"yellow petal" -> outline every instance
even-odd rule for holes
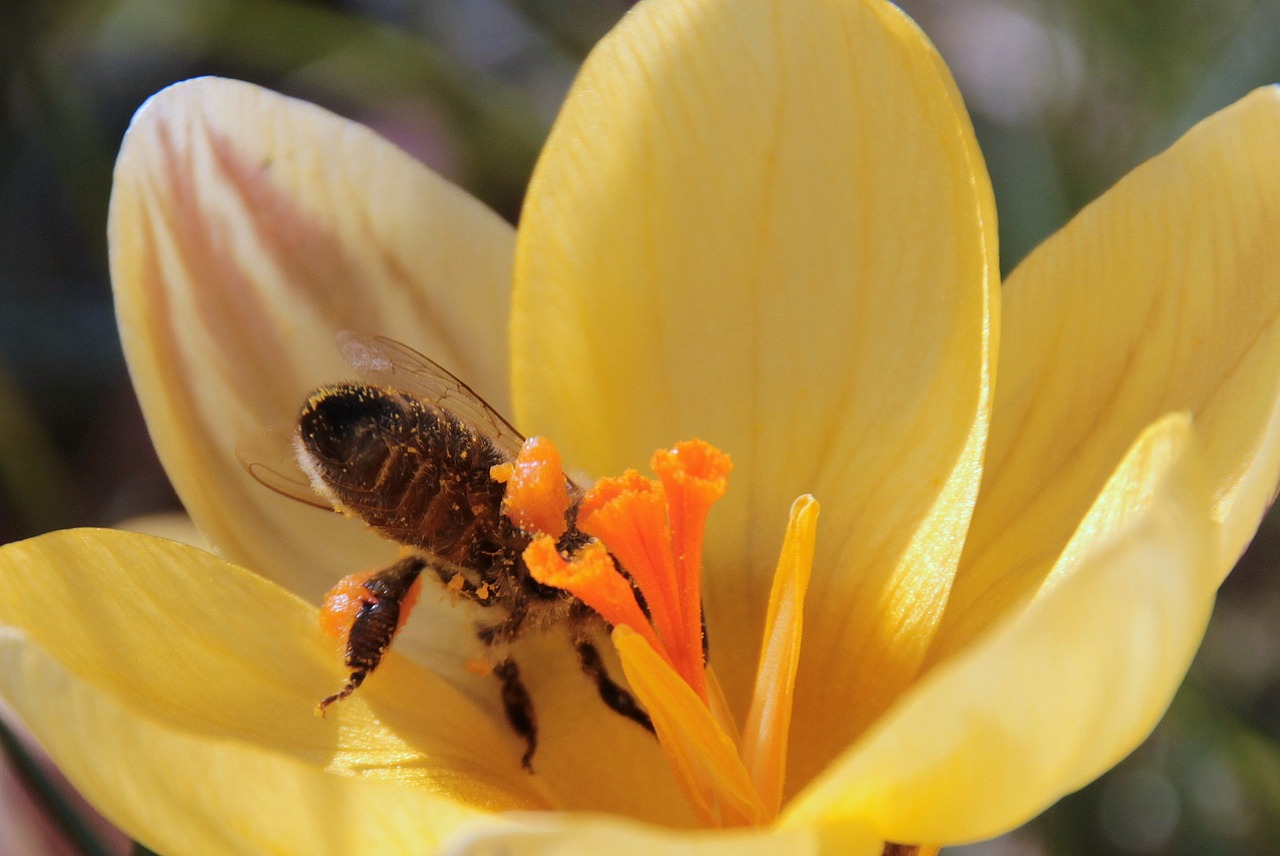
[[[68,674],[128,713],[213,746],[225,741],[240,742],[321,771],[397,781],[424,788],[446,803],[492,808],[527,807],[546,804],[519,768],[517,742],[508,731],[451,686],[392,652],[358,695],[323,719],[314,715],[316,701],[334,690],[345,676],[331,641],[320,636],[315,609],[273,584],[203,552],[175,542],[111,530],[69,530],[0,548],[0,624],[17,628],[58,661]],[[11,684],[16,699],[40,705],[40,687]]]
[[[497,216],[368,130],[316,107],[240,82],[207,78],[175,85],[151,98],[136,114],[117,161],[109,222],[112,276],[126,356],[156,447],[196,525],[228,556],[315,601],[337,577],[378,561],[380,542],[359,532],[360,527],[274,494],[250,479],[235,457],[236,443],[268,426],[290,424],[311,387],[354,376],[335,350],[334,331],[343,328],[389,334],[442,361],[502,407],[506,400],[506,317],[514,233]]]
[[[311,386],[353,376],[334,348],[333,331],[341,327],[387,333],[440,359],[499,407],[505,407],[506,317],[514,234],[499,218],[367,130],[315,107],[242,83],[204,78],[171,88],[151,99],[133,121],[118,162],[111,220],[113,278],[130,367],[160,454],[194,520],[222,553],[313,601],[342,575],[392,560],[396,547],[363,531],[362,525],[278,496],[250,478],[236,460],[236,446],[266,425],[288,424]],[[516,650],[540,718],[539,782],[549,802],[599,810],[618,810],[634,799],[609,764],[622,757],[636,770],[662,772],[662,757],[650,735],[606,711],[578,669],[562,633]],[[430,583],[413,617],[397,638],[394,651],[414,657],[476,701],[476,719],[496,723],[497,735],[472,747],[498,761],[513,763],[521,754],[503,721],[496,680],[467,673],[463,664],[478,653],[472,608],[458,607]],[[637,811],[646,819],[688,815],[669,780],[667,800],[656,797]],[[419,697],[405,716],[429,721]],[[375,676],[354,702],[390,682]],[[583,758],[606,744],[612,753]],[[291,468],[289,459],[267,463]]]
[[[802,652],[794,728],[810,736],[793,755],[793,770],[810,776],[913,675],[946,591],[976,486],[987,402],[988,286],[994,270],[994,224],[988,182],[959,98],[937,55],[913,25],[886,2],[700,2],[640,4],[590,55],[568,99],[535,172],[520,227],[512,323],[513,391],[521,424],[557,439],[569,463],[598,473],[617,472],[677,438],[700,436],[734,456],[734,482],[709,524],[706,603],[713,661],[737,714],[745,713],[782,526],[768,527],[799,493],[822,500],[831,535],[818,543],[808,635],[820,641]]]
[[[507,817],[516,828],[484,828],[460,838],[443,852],[449,856],[575,856],[579,854],[606,853],[612,856],[648,856],[657,852],[674,856],[771,856],[781,853],[797,856],[815,856],[838,853],[842,856],[880,856],[884,843],[862,829],[850,826],[835,828],[814,827],[787,830],[713,831],[704,830],[681,834],[629,822],[590,816],[560,815],[516,815]]]
[[[1005,327],[990,448],[982,491],[937,656],[958,650],[998,613],[1035,592],[1085,510],[1137,431],[1165,411],[1189,410],[1205,443],[1211,493],[1201,513],[1222,524],[1222,544],[1215,563],[1219,577],[1228,571],[1253,534],[1280,478],[1280,231],[1280,90],[1269,86],[1203,122],[1169,150],[1133,172],[1033,254],[1011,275],[1005,290]]]
[[[400,655],[400,638],[359,692],[320,719],[313,715],[317,701],[335,690],[345,676],[332,641],[320,635],[317,611],[266,581],[200,551],[174,543],[119,532],[90,530],[54,534],[0,549],[0,622],[25,628],[78,678],[167,727],[248,741],[328,771],[407,782],[458,802],[494,808],[545,806],[628,813],[642,820],[687,825],[692,822],[651,734],[607,710],[575,664],[564,633],[533,636],[514,650],[539,720],[538,776],[530,776],[518,766],[523,746],[505,722],[496,680],[477,676],[465,691]],[[442,594],[425,593],[418,609],[447,600]],[[647,800],[635,801],[635,781],[647,782]],[[435,659],[442,666],[462,671],[462,660]],[[477,642],[469,626],[459,641]]]
[[[134,711],[73,675],[40,647],[11,631],[0,631],[0,694],[12,702],[57,764],[83,794],[117,826],[159,853],[238,856],[254,854],[396,854],[425,851],[439,844],[442,834],[476,817],[480,813],[405,784],[339,776],[259,745],[168,727]]]
[[[1212,561],[1217,533],[1202,511],[1210,493],[1202,477],[1203,453],[1193,439],[1188,415],[1175,413],[1145,431],[1085,518],[1041,596],[926,677],[783,815],[784,826],[843,819],[867,823],[891,841],[957,843],[987,837],[1010,829],[1115,764],[1150,732],[1170,701],[1194,655],[1210,613],[1218,579]]]
[[[538,750],[533,762],[537,776],[529,777],[553,806],[562,809],[624,815],[643,822],[675,827],[695,827],[698,822],[681,794],[656,738],[648,731],[605,707],[594,684],[582,673],[565,632],[554,629],[545,634],[530,633],[515,646],[513,653],[533,701],[538,723]],[[612,678],[625,686],[624,674],[607,635],[600,635],[594,641]],[[472,695],[482,704],[496,702],[499,693],[494,679],[487,677]],[[509,756],[513,764],[519,757],[519,751],[506,748],[506,744],[497,750]],[[502,721],[502,711],[495,707],[490,716]]]

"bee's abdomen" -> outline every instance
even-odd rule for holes
[[[521,536],[500,513],[504,487],[490,477],[490,468],[510,458],[485,436],[447,411],[397,391],[364,384],[348,384],[320,389],[310,397],[299,416],[298,443],[303,466],[336,503],[394,541],[419,548],[456,565],[479,569],[513,562],[523,547]]]

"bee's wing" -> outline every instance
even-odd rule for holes
[[[489,436],[498,446],[514,455],[518,452],[525,438],[510,422],[493,408],[466,383],[428,357],[403,344],[384,336],[342,331],[337,336],[339,349],[345,359],[364,380],[414,395],[448,410]]]
[[[278,494],[322,510],[333,511],[332,505],[316,492],[297,464],[292,439],[293,427],[280,426],[261,430],[241,438],[236,446],[235,454],[241,465],[250,476],[264,486]]]

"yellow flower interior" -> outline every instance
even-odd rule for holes
[[[812,567],[818,503],[808,495],[795,500],[772,588],[751,707],[743,731],[739,731],[705,657],[700,583],[702,531],[711,505],[724,494],[731,465],[727,455],[699,440],[654,453],[655,481],[630,470],[620,478],[601,480],[584,498],[578,509],[578,526],[601,542],[566,558],[558,553],[551,535],[542,533],[524,554],[527,566],[539,582],[571,591],[614,626],[613,639],[630,686],[647,712],[681,791],[701,822],[712,827],[760,825],[776,819],[782,802],[793,694],[803,623],[803,602]],[[525,496],[509,512],[533,518],[524,504],[537,504],[536,492]]]

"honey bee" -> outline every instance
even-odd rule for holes
[[[332,509],[359,519],[379,534],[405,547],[403,558],[364,579],[359,608],[346,636],[344,661],[350,675],[340,690],[320,702],[319,712],[354,692],[376,667],[395,636],[406,597],[424,571],[492,617],[477,622],[477,634],[501,686],[501,701],[512,730],[526,742],[521,764],[531,772],[538,734],[534,705],[508,648],[525,630],[567,629],[582,669],[607,707],[652,732],[652,722],[630,693],[611,678],[591,637],[604,620],[568,592],[541,584],[532,577],[521,556],[532,538],[503,515],[504,485],[491,476],[492,467],[513,461],[524,439],[519,432],[461,380],[424,355],[385,337],[340,333],[339,348],[362,380],[321,387],[310,394],[300,411],[292,442],[297,463],[313,489]],[[556,543],[562,554],[572,554],[590,540],[573,523],[584,489],[566,476],[571,501],[565,532]],[[269,487],[315,505],[315,496],[299,495],[298,484],[269,469],[249,467],[252,475]]]

